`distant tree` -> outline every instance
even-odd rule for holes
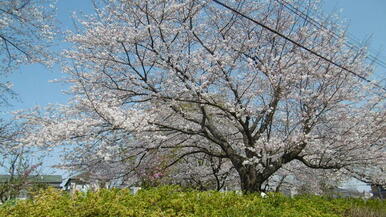
[[[308,193],[322,195],[331,195],[332,190],[334,190],[350,177],[340,173],[344,170],[339,171],[335,170],[317,170],[310,168],[297,161],[292,161],[284,166],[276,172],[274,176],[270,177],[265,184],[264,187],[267,191],[286,192],[292,194],[301,194]]]
[[[386,125],[385,96],[380,89],[376,89],[358,77],[366,77],[372,74],[372,66],[365,63],[366,52],[345,47],[344,35],[338,39],[327,30],[319,29],[287,10],[278,1],[226,1],[228,5],[289,37],[325,57],[354,72],[356,75],[334,65],[244,18],[209,1],[146,1],[103,0],[94,2],[99,8],[95,15],[81,21],[80,32],[69,35],[68,40],[75,46],[66,52],[68,63],[65,68],[73,97],[69,104],[48,109],[45,115],[36,110],[19,115],[30,125],[31,132],[22,142],[31,145],[61,146],[69,144],[73,151],[66,157],[74,163],[107,162],[122,162],[128,174],[141,164],[152,163],[153,152],[170,153],[164,168],[182,165],[175,162],[191,159],[190,156],[208,156],[231,164],[239,178],[240,188],[245,192],[264,191],[265,184],[283,168],[295,162],[314,170],[323,170],[351,174],[354,168],[385,165],[386,157],[384,153]],[[340,29],[339,25],[331,23],[331,28]],[[197,161],[191,161],[192,168]]]
[[[0,201],[3,203],[8,200],[16,199],[23,192],[27,193],[27,192],[32,186],[35,190],[38,187],[31,183],[31,177],[36,176],[40,165],[40,163],[35,164],[31,164],[31,159],[28,158],[28,154],[23,148],[18,150],[10,150],[10,152],[2,156],[1,168],[2,172],[4,170],[7,172],[0,174],[5,176],[0,184]]]

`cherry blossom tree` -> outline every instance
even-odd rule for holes
[[[315,170],[341,171],[350,174],[355,168],[385,165],[385,93],[357,77],[369,77],[374,69],[365,62],[366,49],[356,50],[346,47],[343,32],[340,38],[334,37],[327,29],[320,29],[300,19],[275,1],[227,1],[228,5],[289,37],[293,40],[341,66],[334,65],[276,34],[210,1],[187,0],[183,1],[144,1],[102,0],[95,2],[97,14],[81,20],[80,32],[68,35],[68,40],[75,46],[64,53],[69,60],[63,70],[69,75],[68,81],[72,86],[69,92],[73,97],[69,104],[50,108],[47,113],[41,113],[37,110],[19,115],[30,125],[31,133],[20,142],[48,147],[68,144],[73,150],[71,159],[81,161],[98,160],[124,162],[128,172],[145,162],[151,162],[152,152],[168,153],[163,166],[168,169],[191,157],[204,156],[230,163],[238,176],[241,189],[245,192],[263,191],[265,183],[283,168],[294,162]],[[340,29],[339,24],[331,24],[332,29]],[[343,67],[356,73],[348,73]]]
[[[231,189],[237,189],[239,182],[236,172],[230,161],[226,159],[214,157],[209,155],[200,153],[201,154],[187,155],[180,160],[174,158],[173,167],[169,164],[164,175],[163,180],[166,184],[175,184],[186,187],[202,190],[218,190],[216,191]]]
[[[47,62],[49,55],[46,49],[48,41],[53,40],[54,34],[54,22],[55,8],[54,1],[46,0],[11,0],[9,1],[2,1],[0,4],[0,11],[1,15],[0,23],[1,55],[2,64],[1,67],[2,71],[10,69],[15,65],[27,62]]]
[[[2,176],[2,183],[0,183],[0,202],[4,203],[5,201],[16,198],[23,191],[30,187],[31,187],[31,177],[38,175],[41,164],[40,159],[34,159],[32,151],[29,147],[17,147],[17,143],[18,137],[21,137],[24,130],[21,126],[13,122],[7,122],[5,123],[1,123],[0,130],[0,157],[0,168]]]
[[[0,109],[9,105],[12,98],[16,97],[16,93],[12,89],[12,83],[6,80],[7,76],[23,64],[37,63],[48,64],[52,61],[52,57],[47,49],[53,39],[54,33],[54,20],[55,8],[52,0],[9,0],[0,2]],[[1,161],[6,161],[10,155],[14,156],[10,162],[18,162],[21,157],[19,151],[24,149],[14,147],[19,145],[15,141],[25,130],[22,125],[6,119],[0,118],[0,147]]]
[[[15,95],[11,88],[12,84],[9,82],[3,80],[9,73],[16,69],[18,65],[29,63],[40,63],[49,64],[52,59],[52,57],[47,49],[54,36],[54,22],[55,6],[51,0],[9,0],[0,2],[0,74],[2,81],[0,84],[0,96],[2,104],[8,104],[8,98]]]
[[[339,187],[344,183],[348,181],[352,177],[351,175],[343,174],[344,170],[316,170],[312,168],[305,166],[302,162],[296,161],[292,161],[285,165],[275,173],[275,175],[270,177],[263,186],[265,191],[283,192],[291,195],[292,196],[296,194],[307,193],[322,195],[331,195],[335,189]]]

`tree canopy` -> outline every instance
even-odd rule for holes
[[[384,93],[343,68],[353,71],[360,77],[369,77],[373,71],[373,67],[365,62],[367,52],[346,47],[343,32],[338,39],[328,30],[317,28],[289,11],[276,1],[226,1],[232,8],[269,26],[322,56],[338,63],[341,67],[332,64],[280,36],[210,1],[143,1],[103,0],[95,2],[96,14],[80,20],[79,32],[70,34],[67,40],[74,45],[64,53],[67,59],[64,70],[69,76],[66,82],[71,84],[70,92],[73,96],[69,104],[50,108],[45,114],[38,111],[20,114],[20,118],[25,118],[32,130],[22,142],[32,145],[49,146],[69,145],[72,149],[67,156],[73,167],[95,169],[130,177],[143,165],[157,164],[153,168],[169,174],[184,175],[194,170],[181,170],[197,163],[197,157],[205,160],[206,171],[211,168],[209,159],[221,160],[224,171],[233,171],[242,190],[246,192],[262,191],[266,182],[286,168],[296,174],[302,172],[302,167],[364,177],[359,168],[385,165],[384,147],[386,130]],[[340,29],[339,24],[331,24],[331,28]],[[384,177],[378,176],[380,182],[384,181]]]

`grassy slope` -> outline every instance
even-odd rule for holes
[[[239,195],[233,192],[227,193],[214,192],[184,191],[180,188],[175,186],[165,186],[141,191],[135,195],[131,195],[127,189],[121,190],[104,190],[71,196],[66,193],[51,189],[41,192],[35,196],[33,200],[10,202],[0,207],[0,216],[19,217],[41,217],[45,216],[56,217],[62,216],[83,217],[136,216],[140,217],[181,216],[233,216],[237,217],[244,216],[285,217],[337,217],[341,216],[362,217],[386,217],[386,201],[374,200],[365,201],[358,199],[331,199],[315,196],[301,196],[293,198],[288,198],[279,194],[269,194],[269,198],[261,198],[258,194],[244,195]]]

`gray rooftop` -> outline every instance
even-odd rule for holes
[[[62,176],[60,175],[35,175],[33,176],[29,176],[28,179],[30,182],[39,183],[61,183],[62,181]],[[0,175],[0,183],[4,183],[8,181],[12,177],[9,175]],[[17,178],[17,177],[18,176],[14,177]]]

